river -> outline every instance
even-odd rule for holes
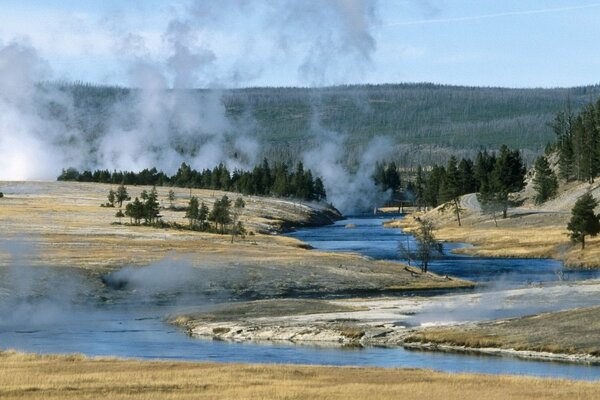
[[[132,358],[261,363],[340,365],[426,368],[452,372],[468,372],[527,375],[587,380],[600,380],[600,366],[524,360],[510,357],[467,355],[405,350],[401,348],[356,348],[348,349],[280,344],[230,343],[218,341],[192,339],[179,330],[163,322],[164,317],[187,304],[172,298],[140,297],[139,293],[123,291],[115,293],[96,282],[89,283],[84,273],[53,269],[48,269],[41,281],[27,286],[64,287],[65,273],[69,274],[69,295],[63,288],[53,296],[29,294],[26,302],[14,300],[10,293],[23,292],[24,288],[7,285],[10,280],[0,280],[0,295],[4,303],[0,309],[0,348],[42,353],[80,353],[92,356],[115,356]],[[397,247],[399,241],[411,240],[397,229],[383,229],[381,217],[356,217],[325,227],[299,230],[289,235],[302,239],[316,248],[338,251],[354,251],[378,259],[398,260]],[[479,290],[484,290],[500,282],[508,287],[518,287],[536,282],[558,281],[559,262],[548,260],[487,259],[448,255],[435,261],[431,269],[437,272],[472,279],[483,284]],[[568,279],[584,279],[596,277],[596,272],[566,272]],[[64,302],[62,297],[78,298],[76,302]],[[356,225],[352,230],[344,227],[349,223]],[[194,299],[188,299],[189,305],[194,304]]]

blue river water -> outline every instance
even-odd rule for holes
[[[466,245],[453,243],[444,243],[444,256],[433,261],[429,268],[433,272],[443,275],[448,275],[477,282],[483,286],[489,285],[505,287],[556,281],[560,279],[579,280],[596,278],[600,277],[600,272],[591,270],[565,270],[560,261],[545,259],[493,258],[475,257],[453,254],[452,250]],[[368,216],[364,217],[352,217],[318,229],[310,228],[300,229],[288,235],[306,242],[315,248],[321,250],[359,253],[380,260],[409,261],[403,257],[403,252],[399,250],[400,244],[409,249],[414,249],[415,243],[411,236],[404,233],[399,229],[387,228],[382,227],[383,222],[393,217],[387,216]]]
[[[178,308],[169,302],[135,302],[135,294],[130,294],[122,301],[92,304],[84,307],[70,306],[66,311],[50,299],[40,302],[40,308],[22,309],[0,319],[0,348],[43,353],[80,353],[92,356],[115,356],[133,358],[281,364],[355,365],[363,366],[427,368],[443,371],[527,375],[585,380],[600,380],[600,366],[523,360],[509,357],[470,355],[414,351],[398,348],[354,348],[346,349],[286,344],[231,343],[219,341],[192,339],[178,329],[164,323],[164,317]],[[333,226],[300,230],[290,235],[306,241],[316,248],[339,251],[355,251],[377,259],[397,259],[398,241],[407,239],[398,229],[382,229],[382,218],[366,217],[341,221]],[[476,280],[483,283],[501,279],[516,287],[528,281],[547,281],[557,279],[556,270],[561,268],[559,263],[547,260],[527,260],[479,259],[449,255],[433,263],[432,270]],[[567,273],[568,277],[581,279],[594,277],[594,273]],[[353,230],[344,228],[349,223],[357,225]],[[49,318],[38,318],[41,312]],[[54,309],[56,316],[51,316]]]

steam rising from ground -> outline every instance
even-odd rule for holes
[[[19,240],[5,240],[0,242],[0,252],[8,256],[9,261],[8,266],[0,269],[0,328],[32,328],[67,320],[74,313],[76,304],[81,302],[81,297],[85,295],[87,288],[83,281],[75,274],[44,267],[36,267],[31,265],[28,255],[35,254],[35,250],[27,241]]]
[[[221,162],[231,168],[250,167],[257,163],[261,145],[246,133],[255,122],[250,114],[235,120],[227,118],[220,88],[245,85],[261,73],[261,65],[292,57],[297,60],[297,73],[302,81],[314,85],[335,84],[351,76],[360,76],[369,63],[376,44],[371,32],[376,20],[376,2],[372,0],[331,0],[319,2],[288,0],[282,2],[226,0],[222,2],[195,1],[176,11],[162,36],[162,47],[167,49],[165,58],[158,59],[143,34],[113,28],[115,48],[128,67],[133,94],[117,101],[100,116],[107,126],[106,133],[89,132],[85,134],[77,127],[72,98],[55,85],[39,84],[54,78],[51,69],[32,47],[22,41],[0,46],[0,180],[54,179],[64,167],[138,170],[154,167],[172,174],[183,161],[198,169],[212,167]],[[331,199],[344,211],[370,206],[373,190],[369,177],[378,150],[385,146],[377,140],[367,149],[354,173],[349,172],[343,154],[344,137],[326,133],[324,146],[318,145],[303,157],[309,167],[322,174]],[[226,32],[230,35],[220,39],[206,32],[208,27],[217,26],[226,30],[231,21],[230,15],[250,16],[248,24]],[[229,45],[238,42],[245,43],[224,56],[218,51],[224,40]],[[256,47],[267,48],[269,56],[257,59],[251,50]],[[188,90],[200,86],[208,88],[199,95]],[[321,129],[315,129],[316,143],[320,142]]]
[[[393,147],[390,140],[386,138],[377,138],[372,140],[362,152],[354,171],[350,171],[347,162],[344,143],[345,136],[331,133],[323,136],[323,143],[304,154],[304,163],[322,177],[327,190],[328,200],[345,213],[350,214],[370,209],[373,205],[380,204],[389,197],[389,193],[382,193],[372,178],[375,171],[376,162],[387,156]]]
[[[411,316],[408,320],[411,325],[418,325],[427,326],[448,324],[525,316],[544,312],[598,305],[598,293],[600,289],[598,284],[591,285],[558,283],[535,287],[503,290],[496,289],[476,294],[446,296],[430,299],[415,316]]]

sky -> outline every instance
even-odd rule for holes
[[[16,43],[33,47],[48,66],[47,79],[135,86],[134,65],[149,63],[163,69],[171,87],[321,86],[338,84],[422,82],[476,86],[536,87],[578,86],[600,83],[600,53],[597,46],[600,33],[600,3],[591,0],[214,0],[159,1],[155,0],[0,0],[0,47]]]

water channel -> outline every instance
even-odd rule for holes
[[[116,295],[96,282],[89,288],[84,274],[76,271],[53,271],[45,276],[45,284],[52,286],[55,280],[65,281],[61,274],[80,275],[71,286],[81,305],[61,304],[61,292],[49,298],[41,296],[25,303],[7,304],[12,292],[25,289],[0,284],[0,314],[0,348],[42,353],[80,353],[92,356],[113,356],[148,359],[161,359],[288,364],[352,365],[388,367],[419,367],[451,372],[472,372],[496,374],[515,374],[587,380],[600,380],[600,366],[524,360],[510,357],[467,355],[405,350],[401,348],[361,348],[343,349],[332,347],[305,346],[277,343],[273,344],[239,343],[192,339],[179,330],[162,322],[165,316],[183,306],[178,300],[140,299],[136,293],[120,292]],[[560,263],[550,260],[491,259],[451,255],[449,251],[457,245],[447,245],[445,257],[434,262],[431,268],[435,272],[473,280],[482,284],[477,290],[489,290],[499,282],[507,288],[555,282],[559,279]],[[354,251],[375,259],[398,260],[398,242],[412,240],[397,229],[386,229],[382,227],[383,218],[370,216],[352,218],[327,227],[301,229],[289,235],[305,241],[316,248],[334,251]],[[597,272],[567,272],[561,275],[573,280],[597,278]],[[347,229],[346,224],[353,224],[355,228]],[[105,301],[108,295],[112,301]]]

